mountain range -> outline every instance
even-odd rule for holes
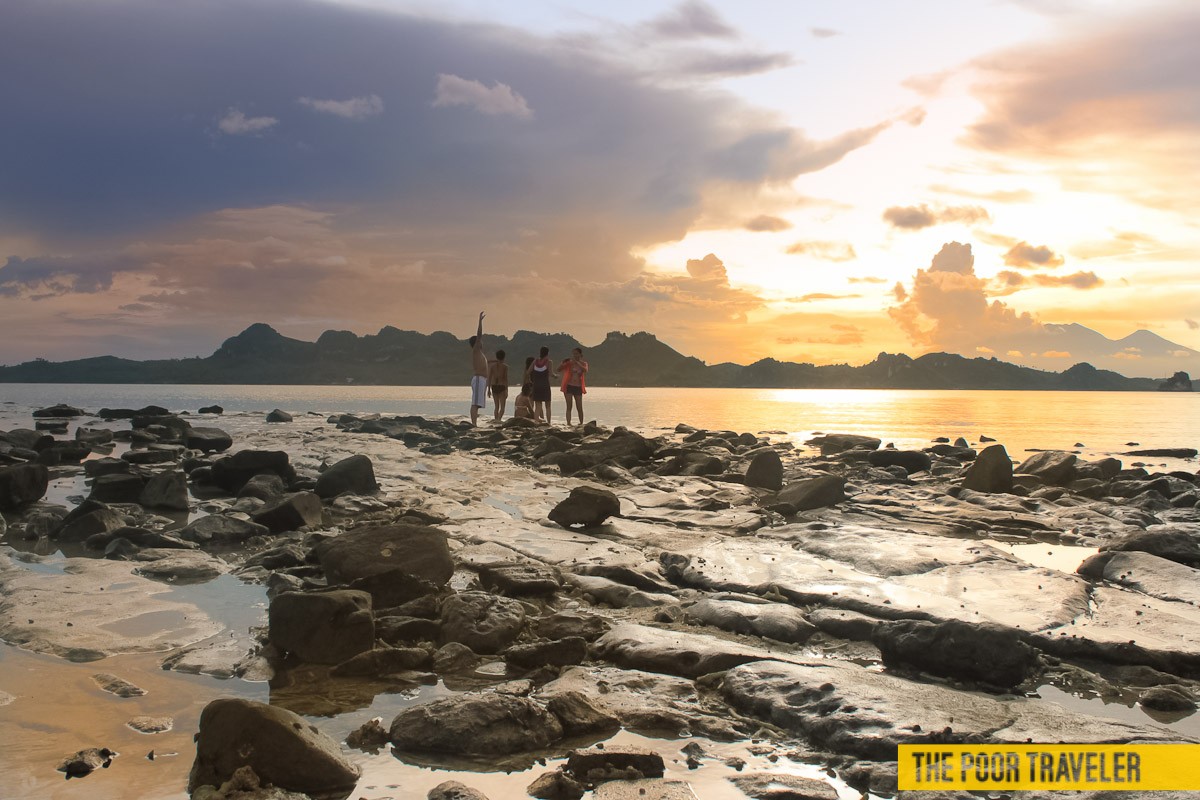
[[[325,331],[314,343],[286,337],[267,324],[257,323],[227,340],[209,357],[140,361],[108,356],[61,362],[37,360],[0,368],[0,383],[312,384],[393,385],[458,385],[470,380],[468,343],[446,332],[422,333],[386,326],[376,334],[359,336],[349,331]],[[748,365],[725,363],[710,365],[676,351],[650,334],[612,332],[598,345],[583,348],[590,366],[589,383],[602,386],[642,386],[796,388],[1012,389],[1047,390],[1156,390],[1162,379],[1131,378],[1081,362],[1062,372],[1043,371],[988,358],[971,358],[939,352],[912,358],[906,355],[881,353],[871,362],[861,366],[794,363],[765,358]],[[535,355],[541,346],[549,347],[553,358],[561,358],[582,344],[569,335],[518,331],[511,337],[486,335],[488,355],[503,348],[515,373],[523,369],[525,357]]]

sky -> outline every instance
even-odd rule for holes
[[[307,341],[330,329],[373,334],[384,326],[468,336],[481,309],[489,332],[564,332],[596,344],[610,331],[648,330],[673,347],[710,363],[759,360],[863,364],[881,353],[955,352],[1059,371],[1079,362],[1151,378],[1200,369],[1200,54],[1200,3],[1102,0],[853,0],[628,2],[438,0],[4,0],[0,19],[0,363],[115,355],[132,358],[202,357],[254,321]]]

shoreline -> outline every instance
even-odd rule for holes
[[[564,691],[579,691],[628,730],[663,733],[646,725],[670,720],[747,745],[752,732],[766,726],[771,753],[804,752],[801,761],[832,767],[852,786],[886,793],[892,771],[811,728],[802,711],[792,727],[761,717],[777,701],[772,694],[744,694],[752,686],[772,686],[775,674],[805,681],[817,653],[847,706],[875,680],[860,664],[875,664],[913,691],[932,692],[925,712],[893,705],[874,709],[888,723],[871,734],[896,741],[915,713],[931,714],[958,691],[979,689],[997,678],[958,674],[931,681],[921,671],[940,668],[888,650],[901,625],[967,625],[983,648],[1011,635],[1033,651],[1038,665],[1015,686],[1017,697],[1049,685],[1109,697],[1145,694],[1146,669],[1193,697],[1199,652],[1193,607],[1167,596],[1181,585],[1171,570],[1130,583],[1120,571],[1081,576],[1035,566],[982,540],[1037,544],[1088,554],[1149,529],[1188,533],[1200,518],[1175,499],[1195,492],[1178,473],[1125,472],[1106,477],[1027,481],[1018,493],[956,489],[973,460],[953,444],[933,445],[925,469],[916,451],[867,450],[860,439],[825,440],[825,454],[748,434],[704,432],[684,426],[658,440],[596,427],[588,432],[461,427],[448,420],[336,417],[337,424],[308,417],[272,426],[239,414],[233,448],[288,451],[296,472],[287,489],[312,492],[322,464],[366,454],[382,491],[325,500],[318,522],[268,534],[241,549],[187,548],[191,568],[217,560],[279,596],[281,588],[310,592],[322,586],[329,573],[302,556],[334,533],[333,541],[372,526],[429,522],[447,535],[454,575],[434,597],[486,595],[502,608],[516,597],[525,617],[511,642],[466,671],[439,664],[435,655],[453,642],[442,614],[422,671],[438,676],[435,695],[408,681],[330,679],[327,668],[279,660],[270,641],[247,665],[244,652],[192,656],[193,663],[275,671],[270,699],[304,706],[336,686],[415,687],[415,697],[373,693],[366,707],[394,710],[468,688],[514,686],[518,696],[540,706]],[[840,477],[842,498],[808,508],[743,483],[748,462],[768,451],[778,456],[785,487]],[[563,613],[599,618],[609,629],[589,639],[581,664],[516,666],[564,655],[521,651],[556,639],[540,634],[542,621]],[[592,527],[571,531],[546,519],[575,487],[601,485],[617,497],[620,514]],[[1075,611],[1097,601],[1118,612],[1129,604],[1152,607],[1153,637],[1138,647],[1125,646],[1123,617],[1079,623]],[[262,506],[205,488],[194,462],[189,469],[193,515],[254,517]],[[505,564],[523,565],[557,582],[553,592],[515,595],[484,578]],[[726,789],[737,771],[699,756],[697,771],[675,767],[671,780],[718,773]],[[1197,737],[1147,719],[1118,729],[1177,740]],[[612,690],[636,675],[663,695],[652,703],[627,689]],[[1082,737],[1094,724],[1091,707],[1063,713]],[[1180,562],[1134,550],[1109,552],[1108,559],[1158,559],[1188,570]],[[1131,482],[1152,487],[1133,494],[1107,495],[1096,487]],[[23,534],[33,515],[29,508],[10,518],[8,538]],[[158,548],[138,548],[150,561],[98,562],[131,567],[167,559]],[[81,467],[60,469],[72,495],[84,485]],[[949,602],[938,588],[948,580],[962,581],[962,602]],[[344,738],[346,710],[317,724]],[[706,679],[707,667],[679,667],[682,651],[726,676]],[[279,553],[281,567],[249,563],[266,553]],[[93,789],[120,774],[111,770],[80,785]],[[3,571],[30,574],[37,556]],[[375,760],[354,756],[374,782]],[[422,640],[396,640],[390,647],[420,649]],[[759,756],[756,769],[789,773]],[[153,471],[184,467],[181,454]],[[994,713],[996,700],[981,701],[980,712]],[[281,675],[290,675],[292,690],[276,687]],[[1026,697],[1021,713],[1044,702]],[[1031,608],[1012,609],[1014,594]],[[429,636],[434,627],[405,623]],[[761,565],[747,572],[746,557]]]

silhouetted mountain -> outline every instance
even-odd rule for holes
[[[470,374],[468,342],[445,332],[426,334],[384,326],[377,334],[360,336],[348,331],[326,331],[313,343],[285,337],[268,325],[259,322],[224,342],[210,357],[168,360],[134,361],[110,356],[55,363],[41,360],[0,368],[0,382],[59,383],[158,383],[444,385],[466,384]],[[806,388],[992,389],[1071,390],[1157,390],[1161,380],[1130,378],[1082,362],[1061,373],[1038,370],[996,360],[941,353],[927,354],[914,359],[906,355],[881,353],[870,363],[860,366],[782,362],[769,357],[744,366],[727,362],[710,366],[696,358],[682,355],[649,333],[611,333],[597,346],[583,348],[590,365],[589,383],[598,386],[646,386]],[[517,383],[526,359],[546,345],[557,362],[582,344],[566,333],[548,334],[521,330],[510,338],[488,334],[485,341],[489,355],[505,349],[513,384]],[[1145,350],[1171,344],[1144,330],[1121,341]],[[1073,328],[1067,333],[1087,336]]]

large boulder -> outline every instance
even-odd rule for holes
[[[1186,531],[1164,527],[1145,531],[1136,531],[1102,547],[1100,551],[1129,552],[1144,552],[1178,563],[1194,567],[1200,567],[1200,542]]]
[[[331,584],[349,584],[360,579],[397,569],[440,586],[447,583],[454,571],[446,536],[443,532],[430,526],[407,524],[355,529],[320,544],[316,550],[317,556]]]
[[[233,445],[233,441],[231,435],[221,429],[214,427],[193,427],[187,431],[185,439],[186,446],[191,449],[198,450],[208,453],[215,452],[223,452]]]
[[[846,499],[844,478],[837,475],[826,475],[817,477],[791,482],[776,494],[776,504],[794,512],[809,510],[833,505]]]
[[[804,442],[809,445],[818,447],[823,455],[832,455],[853,449],[876,450],[882,442],[879,438],[850,434],[829,434],[815,437]]]
[[[243,450],[228,456],[217,459],[212,465],[211,474],[212,482],[231,494],[236,494],[249,479],[255,475],[267,473],[275,473],[287,483],[294,479],[295,475],[287,453],[282,451]]]
[[[32,412],[33,418],[72,418],[86,415],[84,410],[66,404],[60,403],[51,407],[39,409]]]
[[[563,737],[562,726],[555,716],[529,698],[498,694],[458,695],[405,709],[394,718],[390,728],[390,738],[396,748],[403,751],[427,752],[475,756],[498,756],[544,749]]]
[[[1020,684],[1039,670],[1040,664],[1036,651],[1020,639],[1015,630],[992,624],[973,624],[955,620],[940,622],[903,620],[878,625],[873,632],[872,641],[880,650],[885,665],[914,667],[934,675],[984,683],[1007,688]]]
[[[66,518],[66,523],[58,532],[57,537],[60,542],[83,542],[95,534],[111,532],[126,526],[126,520],[123,515],[108,507],[102,507],[73,519]]]
[[[139,497],[138,502],[146,508],[157,508],[173,510],[187,510],[189,506],[186,474],[180,470],[168,470],[152,476],[147,482]]]
[[[1077,457],[1074,453],[1054,450],[1049,450],[1036,453],[1017,466],[1016,473],[1034,475],[1043,483],[1050,485],[1067,485],[1075,478]]]
[[[267,414],[266,419],[267,423],[274,423],[293,422],[293,416],[289,413],[277,408]]]
[[[371,598],[366,592],[350,590],[332,590],[320,592],[286,592],[274,597],[269,608],[269,639],[279,650],[292,653],[306,663],[339,664],[358,654],[372,649],[375,640]]]
[[[872,466],[881,467],[900,466],[909,474],[928,470],[931,465],[931,460],[928,454],[921,451],[909,450],[900,450],[888,448],[884,449],[871,451],[868,456],[868,461]]]
[[[1013,470],[1012,463],[1003,444],[993,444],[981,451],[965,473],[962,486],[973,491],[994,493],[1011,491],[1013,487]]]
[[[139,502],[146,485],[146,480],[140,473],[130,472],[114,472],[97,476],[93,481],[88,498],[103,503],[135,503]]]
[[[213,513],[190,522],[179,531],[180,538],[203,545],[211,544],[218,545],[236,544],[255,536],[267,535],[270,530],[264,525],[234,517]]]
[[[440,615],[443,642],[458,642],[466,645],[478,654],[495,654],[510,644],[520,635],[525,622],[524,606],[518,601],[484,592],[474,591],[460,593],[449,597],[443,602]]]
[[[317,479],[315,489],[316,494],[322,498],[329,499],[344,493],[361,494],[369,494],[379,490],[379,485],[376,480],[371,460],[367,455],[358,454],[337,462],[321,473]]]
[[[196,756],[189,777],[188,790],[193,792],[202,785],[219,786],[230,779],[239,768],[250,767],[264,782],[280,788],[315,796],[345,798],[352,792],[362,771],[343,756],[337,743],[299,715],[279,707],[242,699],[222,698],[210,702],[202,712],[196,737]]]
[[[779,455],[774,449],[764,449],[753,456],[745,473],[744,484],[751,487],[775,490],[781,489],[783,482],[783,466]]]
[[[320,498],[312,492],[297,492],[283,497],[265,506],[252,514],[252,519],[257,523],[265,526],[275,533],[297,530],[307,526],[318,526],[322,523],[323,509]]]
[[[620,515],[620,501],[614,493],[605,489],[586,485],[573,488],[568,496],[554,507],[549,514],[549,519],[566,528],[578,525],[584,527],[595,527],[601,525],[607,518]]]
[[[13,466],[0,467],[0,510],[13,511],[35,502],[44,496],[48,488],[49,474],[47,467],[39,464],[21,464]]]

